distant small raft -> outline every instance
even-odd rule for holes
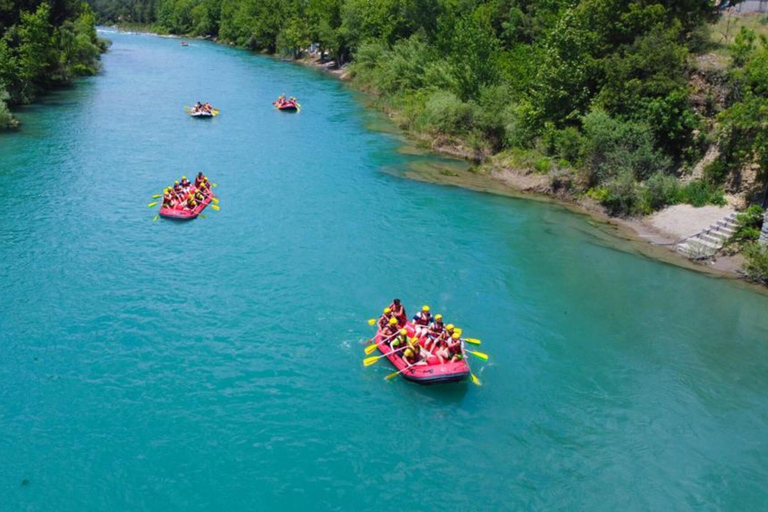
[[[380,331],[376,333],[375,342],[379,351],[387,357],[397,370],[407,369],[400,374],[406,379],[421,384],[426,385],[464,381],[470,376],[470,368],[465,360],[440,364],[436,357],[429,358],[426,364],[420,364],[409,367],[409,363],[398,353],[393,353],[392,349],[383,339]],[[415,326],[409,321],[405,327],[410,338],[414,335]],[[420,345],[424,346],[425,337],[420,337]]]
[[[290,112],[294,112],[298,111],[299,108],[297,103],[293,101],[286,101],[281,104],[277,106],[277,109],[283,111]]]
[[[187,113],[192,117],[203,118],[212,118],[216,115],[212,112],[208,112],[204,111],[193,112],[191,111]]]
[[[213,192],[209,191],[203,201],[199,202],[193,210],[189,210],[182,207],[173,207],[175,208],[162,207],[159,211],[160,216],[168,219],[179,220],[192,220],[198,217],[202,212],[211,202],[214,196]]]

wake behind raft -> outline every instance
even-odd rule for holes
[[[471,378],[473,383],[480,386],[481,382],[473,373],[467,360],[467,353],[487,362],[488,356],[483,353],[467,349],[464,342],[480,345],[481,340],[470,338],[461,338],[461,329],[455,328],[452,324],[444,325],[440,315],[431,316],[428,306],[424,306],[421,312],[414,317],[413,321],[407,321],[404,308],[397,299],[384,312],[378,322],[374,319],[369,320],[369,324],[379,326],[370,346],[365,349],[366,354],[371,354],[377,350],[383,355],[369,357],[364,360],[364,365],[368,366],[385,357],[398,370],[385,378],[390,380],[401,374],[406,380],[425,385],[458,382]]]

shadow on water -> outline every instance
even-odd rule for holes
[[[425,398],[430,399],[440,405],[448,405],[455,404],[464,399],[471,385],[468,380],[459,383],[439,384],[428,386],[423,385],[407,381],[403,381],[403,385],[408,385],[408,392],[414,392]]]

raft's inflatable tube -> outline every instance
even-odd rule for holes
[[[427,385],[441,383],[458,382],[466,380],[470,374],[470,368],[465,360],[440,364],[436,356],[426,359],[426,364],[415,364],[400,374],[406,379],[420,384]],[[409,363],[401,356],[402,352],[394,353],[390,346],[384,342],[380,330],[376,334],[375,341],[379,351],[384,354],[398,371],[408,367]],[[415,329],[411,322],[407,322],[405,327],[410,338],[414,335]],[[423,347],[426,340],[425,336],[421,337],[419,343]]]
[[[287,101],[277,106],[278,110],[290,112],[295,112],[298,110],[298,106],[295,102],[291,101]]]
[[[173,208],[161,207],[158,214],[162,217],[175,220],[192,220],[199,216],[212,200],[214,194],[210,191],[205,197],[203,201],[198,203],[194,210],[189,210],[179,206]]]
[[[202,112],[189,112],[189,115],[193,117],[202,118],[211,118],[215,115],[211,112],[206,112],[200,111]]]

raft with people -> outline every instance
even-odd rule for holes
[[[363,364],[367,366],[385,357],[398,371],[387,376],[387,381],[401,374],[407,380],[425,385],[443,383],[460,382],[469,378],[477,385],[481,385],[479,380],[472,372],[466,355],[471,354],[487,362],[488,356],[480,352],[467,349],[464,343],[480,344],[480,340],[469,338],[462,338],[462,330],[451,324],[445,324],[441,315],[431,315],[429,306],[424,305],[420,311],[410,322],[405,314],[405,308],[396,298],[378,320],[372,319],[368,322],[377,325],[377,332],[372,341],[373,345],[366,348],[366,354],[370,354],[376,349],[383,355],[366,358]]]
[[[185,110],[190,117],[201,118],[212,118],[219,114],[219,110],[212,107],[210,103],[202,103],[198,101],[192,108],[185,106]]]
[[[285,94],[282,94],[273,104],[278,110],[288,112],[300,112],[301,107],[296,98],[294,97],[286,98]]]
[[[197,218],[209,204],[213,209],[218,210],[218,200],[212,190],[212,185],[206,176],[201,171],[197,176],[194,183],[190,183],[185,176],[171,186],[164,189],[163,194],[155,197],[162,197],[161,206],[157,216],[169,219],[178,220],[191,220]],[[155,206],[157,202],[147,205],[151,207]]]

